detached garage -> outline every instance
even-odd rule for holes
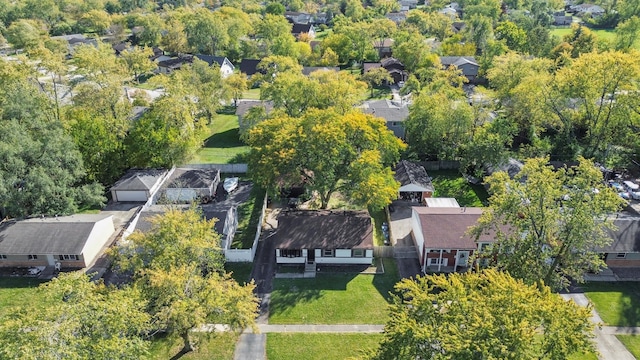
[[[170,203],[188,203],[198,199],[210,199],[215,197],[217,187],[220,181],[220,170],[215,168],[211,169],[199,169],[177,168],[166,182],[166,186],[163,193],[166,201]]]
[[[161,169],[131,169],[110,189],[113,202],[145,202],[157,192],[167,174],[167,170]]]
[[[416,202],[423,203],[426,198],[432,197],[434,190],[431,180],[424,167],[416,163],[404,160],[403,160],[396,166],[394,179],[400,183],[399,198]]]

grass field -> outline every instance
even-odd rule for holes
[[[356,358],[362,355],[363,351],[376,349],[382,339],[382,334],[325,334],[299,333],[295,334],[275,333],[269,333],[267,336],[267,358],[270,360],[285,360],[294,359],[317,360],[341,360],[351,358]]]
[[[389,223],[386,213],[384,209],[376,210],[369,209],[369,213],[372,217],[374,230],[374,245],[379,246],[384,246],[384,236],[382,232],[381,226],[383,222]]]
[[[253,100],[260,100],[260,88],[255,88],[251,89],[245,90],[242,96],[242,99]]]
[[[399,278],[395,262],[389,258],[384,260],[385,275],[363,275],[354,273],[332,274],[325,274],[319,273],[315,279],[274,279],[270,307],[270,317],[269,322],[273,324],[385,324],[388,316],[387,310],[389,295]]]
[[[246,249],[251,248],[255,237],[258,224],[266,191],[256,186],[253,186],[249,199],[238,207],[238,229],[232,243],[231,247],[234,248]]]
[[[433,197],[452,197],[456,199],[460,206],[481,207],[487,202],[488,194],[485,188],[481,185],[475,185],[469,184],[457,170],[441,170],[437,171],[427,171],[431,178],[435,191]]]
[[[181,356],[177,356],[182,348],[182,339],[178,337],[167,337],[155,339],[151,342],[150,352],[147,359],[154,360],[166,360],[176,358],[183,360],[229,360],[233,359],[233,355],[239,334],[232,333],[218,333],[209,335],[205,334],[196,334],[192,335],[196,342],[197,351],[188,353]]]
[[[240,284],[244,284],[249,281],[253,267],[253,263],[245,263],[247,262],[236,263],[226,262],[224,267],[227,272],[232,272],[232,277]]]
[[[217,114],[208,128],[208,135],[204,142],[204,146],[199,149],[191,161],[191,163],[206,163],[221,164],[242,162],[242,156],[249,152],[249,147],[242,142],[239,138],[239,128],[237,116],[228,114]]]
[[[13,307],[22,306],[28,303],[36,303],[43,300],[36,288],[42,283],[47,281],[33,278],[11,277],[0,277],[0,319]]]
[[[606,325],[617,326],[640,326],[640,283],[636,282],[624,282],[608,283],[594,282],[584,285],[585,294],[593,303],[596,310]]]
[[[612,44],[615,39],[615,30],[611,29],[590,29],[592,33],[596,35],[598,39],[607,41]],[[572,31],[570,27],[557,27],[559,28],[554,28],[550,30],[551,35],[555,35],[561,39]]]
[[[615,335],[632,354],[636,359],[640,359],[640,335]]]

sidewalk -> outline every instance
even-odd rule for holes
[[[307,325],[280,325],[262,324],[257,326],[261,333],[381,333],[384,329],[384,325],[362,325],[358,324],[348,325],[317,325],[313,324]]]

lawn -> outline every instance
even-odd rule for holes
[[[4,277],[0,277],[0,319],[11,307],[22,306],[27,302],[32,303],[36,303],[43,300],[39,292],[36,291],[37,286],[46,281],[33,278]]]
[[[174,357],[183,360],[229,360],[233,359],[233,355],[239,334],[228,332],[230,333],[202,334],[194,334],[193,337],[197,343],[197,351],[188,353],[179,357],[176,356],[180,351],[182,347],[182,339],[178,337],[165,337],[154,339],[151,344],[148,359],[155,360],[166,360]]]
[[[433,197],[452,197],[456,199],[460,206],[481,207],[487,202],[488,194],[485,188],[481,185],[475,185],[468,183],[460,173],[456,170],[441,170],[437,171],[427,171],[432,180],[435,191]]]
[[[593,282],[584,285],[585,294],[591,301],[594,305],[596,310],[606,325],[617,326],[640,326],[640,283],[636,282],[619,282],[613,283],[597,282]]]
[[[232,263],[227,261],[224,266],[224,267],[227,272],[232,272],[232,277],[240,284],[244,284],[249,281],[253,267],[253,263],[246,263],[242,262],[238,263],[236,262]]]
[[[373,97],[372,94],[371,88],[367,88],[362,94],[362,100],[369,100],[386,99],[390,99],[391,97],[391,90],[389,86],[383,86],[385,85],[378,87],[374,87],[373,92]]]
[[[249,100],[260,100],[260,88],[253,88],[245,91],[244,92],[242,96],[242,99]]]
[[[389,223],[386,213],[384,209],[377,210],[369,209],[369,213],[372,218],[374,230],[374,245],[379,246],[384,246],[384,236],[382,232],[381,227],[382,223],[385,222]]]
[[[251,248],[256,234],[256,231],[260,217],[263,203],[266,191],[257,186],[253,186],[249,199],[238,207],[238,227],[230,248],[235,248],[246,249]]]
[[[387,308],[390,297],[389,293],[399,280],[396,264],[392,259],[384,259],[385,274],[377,275],[368,275],[352,273],[330,274],[321,274],[322,266],[316,278],[310,279],[274,279],[270,305],[270,316],[269,323],[274,324],[382,324],[386,323],[388,315]]]
[[[615,39],[615,30],[611,29],[591,29],[590,27],[591,32],[596,35],[599,40],[605,40],[612,44]],[[550,30],[551,35],[555,35],[561,39],[566,35],[572,32],[570,27],[560,27],[558,28],[554,28]]]
[[[230,114],[217,114],[208,128],[208,133],[202,148],[197,151],[190,163],[203,163],[222,164],[242,162],[242,157],[249,152],[249,147],[239,139],[239,128],[237,116]]]
[[[636,359],[640,359],[640,336],[636,335],[615,335],[632,354]]]
[[[268,360],[285,360],[294,359],[317,360],[341,360],[349,358],[357,358],[363,355],[362,351],[372,350],[378,346],[382,339],[382,334],[334,334],[300,333],[291,334],[283,333],[268,333],[267,338],[266,350]]]

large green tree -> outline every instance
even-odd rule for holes
[[[155,328],[181,337],[184,341],[183,353],[195,350],[190,334],[192,329],[208,324],[227,324],[234,330],[242,331],[248,326],[253,326],[257,310],[257,298],[253,295],[254,283],[240,285],[223,271],[223,259],[220,247],[220,235],[214,232],[214,220],[203,219],[202,214],[195,208],[184,211],[174,209],[152,219],[152,229],[146,233],[137,232],[128,237],[129,245],[117,254],[116,264],[119,268],[133,272],[134,282],[149,302],[148,311],[153,317],[153,323]]]
[[[327,208],[331,195],[338,191],[345,195],[357,204],[379,208],[386,206],[397,194],[398,186],[389,167],[399,159],[399,153],[404,147],[403,143],[388,130],[383,120],[370,115],[354,112],[343,115],[332,109],[324,110],[312,109],[298,117],[276,116],[260,123],[250,130],[248,142],[252,146],[249,164],[256,182],[269,189],[297,184],[302,180],[308,188],[318,193],[322,208]]]
[[[486,179],[491,194],[488,208],[483,214],[472,233],[477,234],[489,231],[495,232],[496,242],[487,252],[487,259],[500,269],[504,270],[528,284],[534,284],[541,281],[555,290],[567,287],[570,279],[581,280],[585,272],[599,270],[605,266],[596,250],[612,242],[605,230],[612,225],[612,220],[608,218],[620,208],[622,201],[613,190],[603,183],[601,171],[591,162],[580,157],[578,166],[555,170],[549,165],[547,158],[535,158],[527,161],[521,171],[512,179],[504,172],[497,172]]]
[[[506,274],[493,270],[487,270],[480,272],[469,272],[462,274],[419,276],[415,279],[405,279],[397,284],[390,316],[384,331],[384,338],[373,359],[431,359],[435,360],[456,359],[511,359],[515,360],[540,359],[566,359],[570,354],[593,352],[593,326],[590,320],[590,308],[583,308],[571,301],[566,301],[546,287],[526,284]]]

